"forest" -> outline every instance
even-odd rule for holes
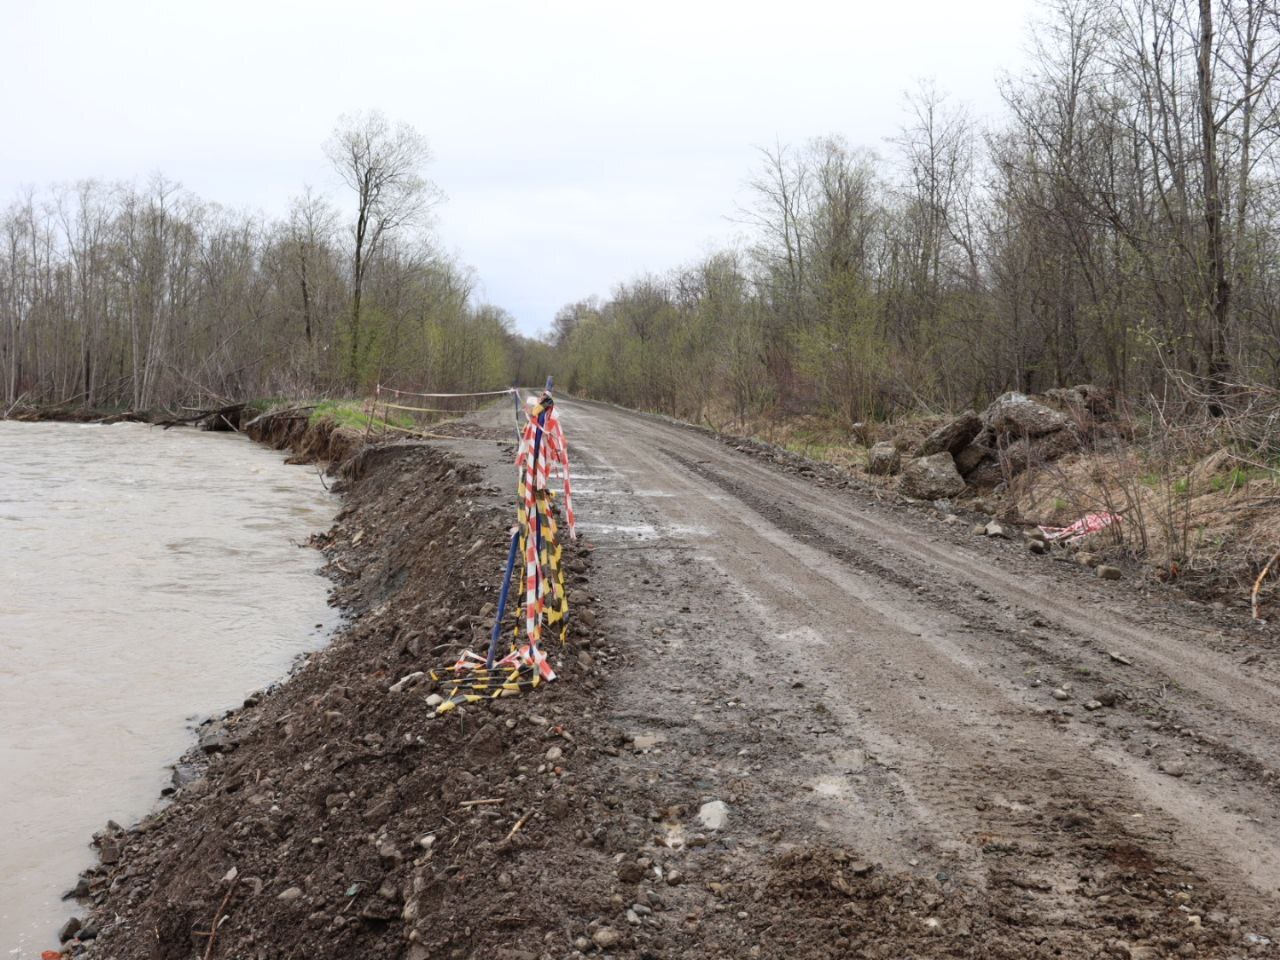
[[[419,132],[374,112],[342,119],[324,151],[349,191],[348,210],[307,188],[291,201],[286,217],[275,222],[206,202],[158,174],[141,185],[87,181],[21,194],[0,216],[0,413],[20,403],[142,410],[215,400],[365,394],[377,383],[429,384],[443,390],[500,387],[541,372],[522,369],[546,355],[547,345],[516,335],[512,319],[500,308],[477,300],[475,273],[440,250],[430,226],[441,192],[421,174],[431,155]]]
[[[1173,390],[1218,406],[1226,397],[1280,389],[1280,210],[1276,161],[1280,23],[1275,5],[1263,0],[1062,0],[1045,7],[1033,32],[1031,69],[1000,81],[1005,116],[985,128],[929,82],[908,94],[903,125],[878,151],[851,145],[838,135],[762,148],[743,209],[728,212],[741,227],[741,242],[664,275],[636,277],[604,299],[588,298],[562,308],[552,335],[571,390],[717,425],[814,412],[851,423],[983,404],[1005,390],[1035,391],[1087,381],[1130,397],[1164,398]]]

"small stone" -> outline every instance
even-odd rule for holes
[[[430,849],[436,841],[435,835],[426,835],[418,840],[417,842],[420,847],[425,850]]]
[[[1122,577],[1122,571],[1117,567],[1103,564],[1096,567],[1095,574],[1100,578],[1106,580],[1120,580]]]
[[[238,868],[234,866],[229,869],[223,878],[223,883],[232,883],[238,878]]]
[[[431,707],[436,707],[443,703],[443,698],[440,694],[434,693],[426,697],[426,704]]]
[[[697,815],[699,821],[707,830],[718,831],[727,826],[729,815],[728,806],[722,801],[716,800],[703,804],[700,808]]]
[[[405,690],[414,685],[425,677],[425,671],[415,671],[402,678],[390,687],[390,693],[397,694]]]
[[[679,869],[671,869],[666,874],[666,884],[673,886],[677,886],[684,882],[684,875]]]
[[[299,887],[295,886],[286,889],[278,895],[278,900],[289,901],[299,900],[303,895],[303,890]]]
[[[1049,550],[1047,543],[1042,540],[1034,539],[1029,539],[1026,545],[1029,552],[1033,554],[1040,555],[1046,554]]]
[[[1104,705],[1097,699],[1088,701],[1083,705],[1087,711],[1095,711],[1101,708]]]
[[[639,883],[644,879],[645,873],[644,869],[640,864],[633,861],[628,861],[619,865],[617,872],[618,879],[624,883],[634,884]]]
[[[82,927],[81,921],[76,917],[72,917],[62,926],[59,932],[59,942],[65,942],[75,937]]]
[[[979,523],[973,526],[971,530],[972,535],[977,536],[986,536],[986,524]]]
[[[581,952],[584,952],[591,947],[591,941],[585,937],[579,936],[574,941],[575,950],[576,949]]]
[[[1066,701],[1070,699],[1070,694],[1064,689],[1059,687],[1054,689],[1051,694],[1054,699],[1060,701]]]
[[[628,909],[625,915],[627,922],[632,925],[639,925],[641,921],[640,918],[633,909]]]
[[[593,942],[601,949],[608,949],[617,945],[621,938],[620,932],[611,927],[606,926],[598,929],[592,936]]]
[[[998,538],[1007,538],[1007,532],[1003,525],[993,520],[984,527],[984,532],[987,537]]]
[[[562,749],[558,746],[553,746],[546,751],[545,756],[546,761],[550,763],[554,763],[560,760],[563,755]]]
[[[1159,763],[1159,770],[1167,775],[1177,778],[1184,776],[1186,772],[1186,765],[1183,761],[1177,760],[1166,760]]]

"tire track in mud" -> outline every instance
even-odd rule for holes
[[[807,550],[838,560],[845,569],[840,587],[852,578],[863,583],[835,601],[822,599],[835,583],[765,587],[766,600],[785,601],[788,592],[813,604],[805,613],[833,618],[854,608],[863,616],[889,610],[925,625],[925,631],[879,622],[882,651],[898,645],[926,666],[930,688],[941,687],[942,719],[910,701],[922,694],[885,675],[861,686],[891,705],[888,722],[868,720],[849,699],[848,676],[824,666],[822,683],[810,683],[802,703],[771,688],[775,710],[802,716],[818,702],[838,705],[830,712],[843,740],[859,738],[886,782],[854,799],[898,823],[896,840],[914,829],[935,837],[929,842],[958,857],[965,844],[967,879],[990,888],[1015,888],[1047,910],[1066,910],[1078,918],[1089,915],[1088,889],[1079,879],[1102,864],[1147,863],[1153,871],[1233,895],[1267,914],[1275,902],[1249,887],[1258,880],[1212,845],[1187,840],[1184,824],[1157,811],[1124,767],[1151,766],[1120,736],[1124,752],[1094,751],[1092,740],[1117,734],[1098,726],[1083,731],[1062,714],[1037,717],[1025,684],[973,675],[973,668],[1020,654],[1024,667],[1078,669],[1081,660],[1068,649],[1088,639],[1078,635],[1045,642],[1019,630],[1020,617],[1037,608],[1015,602],[999,615],[989,609],[995,598],[962,593],[971,578],[954,575],[955,560],[941,568],[888,547],[859,528],[864,516],[832,518],[824,530],[809,518],[831,492],[812,489],[813,504],[797,506],[795,482],[717,448],[716,442],[627,416],[630,443],[609,442],[605,431],[624,415],[614,413],[579,438],[617,469],[634,445],[663,451],[619,471],[662,487],[667,499],[650,507],[670,525],[690,527],[691,514],[708,527],[717,546],[693,551],[705,567],[725,551],[727,517],[750,527],[765,553],[776,547],[792,557]],[[766,663],[787,655],[779,647],[775,623],[752,626],[750,615],[734,636]],[[733,591],[719,603],[749,607],[750,591],[734,578],[759,586],[761,573],[738,566],[721,583],[704,576],[697,591]],[[811,773],[822,766],[822,753],[804,748],[783,767],[784,774]],[[780,580],[829,579],[829,572],[813,567],[784,572],[777,561],[771,567]],[[1213,883],[1186,873],[1179,861],[1214,878]],[[778,486],[786,486],[787,511],[778,506]],[[1047,619],[1039,629],[1069,631]],[[950,749],[962,763],[939,762]],[[921,575],[934,577],[922,590]]]

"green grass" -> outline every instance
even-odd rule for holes
[[[1210,482],[1210,486],[1213,491],[1219,491],[1226,490],[1231,491],[1244,488],[1253,481],[1266,480],[1274,480],[1276,476],[1276,471],[1263,468],[1248,468],[1238,467],[1223,475],[1215,475]]]
[[[414,422],[410,417],[399,414],[390,415],[385,419],[376,416],[371,418],[365,411],[365,401],[349,400],[325,400],[318,403],[309,417],[309,423],[313,425],[325,418],[332,419],[340,426],[362,431],[370,427],[376,431],[388,425],[409,429],[415,426]]]

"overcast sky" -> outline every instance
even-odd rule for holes
[[[167,0],[155,3],[0,0],[4,24],[0,34],[0,189],[7,200],[20,188],[82,178],[140,179],[157,169],[208,200],[278,215],[305,183],[342,196],[320,148],[341,113],[375,107],[425,133],[437,158],[428,172],[450,198],[437,217],[441,242],[478,270],[485,298],[510,310],[526,333],[545,329],[557,307],[645,271],[662,272],[726,241],[759,145],[840,132],[853,144],[881,149],[903,121],[903,92],[927,77],[981,118],[1000,114],[996,75],[1021,63],[1035,0],[774,0],[770,2],[420,3]]]

